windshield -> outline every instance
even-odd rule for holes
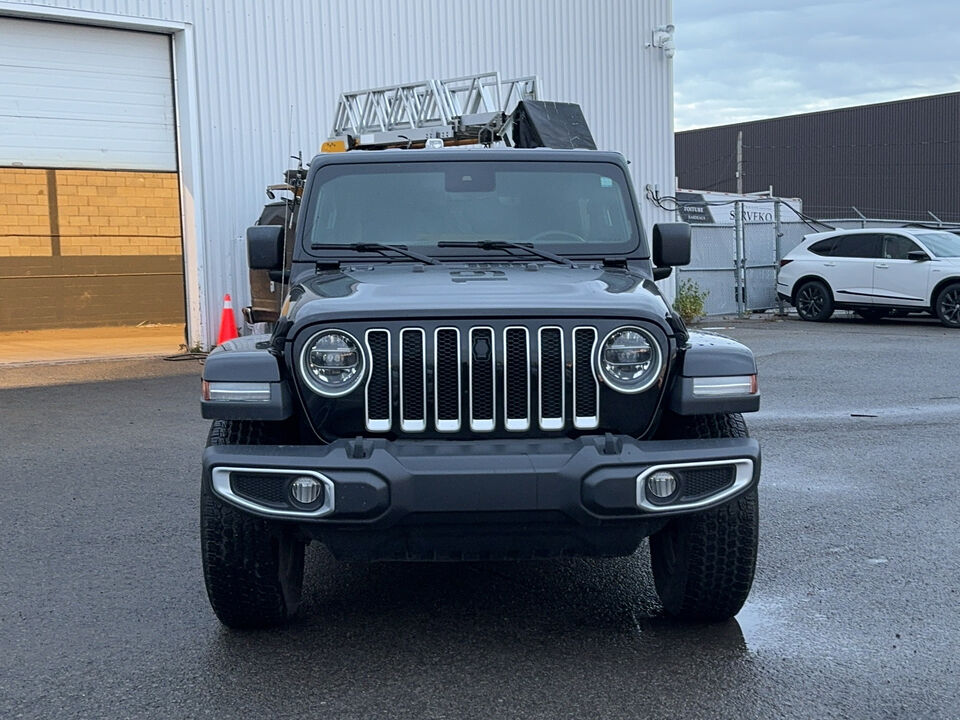
[[[472,253],[476,250],[442,248],[438,243],[452,242],[503,241],[527,243],[562,254],[628,253],[638,248],[639,234],[629,187],[621,167],[611,163],[482,161],[478,162],[423,162],[339,164],[322,167],[314,180],[304,237],[305,249],[322,252],[323,246],[362,243],[390,243],[424,251],[433,256]]]
[[[948,257],[952,258],[956,257],[960,257],[960,237],[952,233],[943,231],[931,231],[927,232],[915,232],[914,234],[934,256],[942,258]]]

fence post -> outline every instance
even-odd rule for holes
[[[737,312],[739,317],[744,317],[746,303],[745,299],[744,264],[744,239],[743,216],[743,201],[735,201],[735,249],[736,255],[734,264],[735,280],[735,289],[737,304]]]
[[[781,239],[783,235],[781,221],[781,201],[777,198],[774,203],[774,219],[775,243],[774,292],[777,293],[776,280],[782,257]],[[776,294],[777,314],[782,317],[785,314],[784,301]]]
[[[857,214],[860,218],[861,229],[865,229],[867,217],[861,212],[855,206],[851,206],[852,208]]]

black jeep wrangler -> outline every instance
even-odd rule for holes
[[[759,409],[755,360],[748,348],[720,336],[688,331],[652,282],[690,260],[690,227],[675,223],[654,226],[650,253],[624,158],[615,153],[582,150],[451,148],[325,154],[313,159],[304,187],[289,278],[290,290],[273,334],[236,339],[212,351],[203,370],[203,416],[214,420],[203,460],[201,499],[202,557],[208,595],[219,620],[231,627],[279,624],[294,615],[301,594],[305,544],[319,540],[338,558],[350,560],[464,560],[631,555],[648,536],[656,588],[667,615],[694,620],[721,620],[738,613],[752,585],[757,545],[760,448],[748,435],[741,413]],[[283,270],[282,226],[256,226],[247,232],[251,268]]]

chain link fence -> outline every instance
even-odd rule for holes
[[[813,222],[781,221],[781,202],[776,201],[773,222],[744,222],[744,202],[735,202],[734,224],[713,224],[697,223],[692,225],[691,264],[677,269],[677,284],[690,280],[707,293],[704,312],[708,315],[744,314],[782,308],[776,296],[776,275],[780,259],[799,244],[805,235],[837,228],[902,227],[918,223],[914,221],[889,219],[852,218],[830,219]],[[922,223],[930,227],[934,223]]]

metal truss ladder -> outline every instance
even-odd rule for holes
[[[433,80],[341,93],[331,134],[331,141],[344,140],[345,149],[356,147],[373,148],[417,143],[433,138],[456,141],[480,142],[483,129],[489,129],[491,141],[504,130],[507,115],[520,101],[538,99],[538,78],[531,76],[501,81],[499,73],[492,72],[444,80]]]

